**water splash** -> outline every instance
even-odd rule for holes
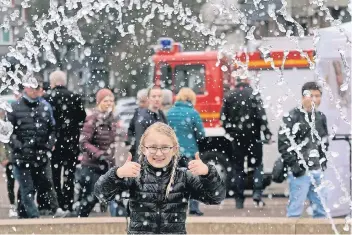
[[[345,78],[346,78],[343,84],[341,85],[340,90],[343,91],[347,91],[349,87],[351,76],[351,72],[350,67],[347,62],[346,55],[345,57],[345,53],[342,49],[338,49],[339,55],[340,53],[341,58],[344,68]]]
[[[246,37],[246,39],[250,40],[254,40],[255,38],[253,33],[254,33],[256,27],[254,26],[252,26],[248,31]]]

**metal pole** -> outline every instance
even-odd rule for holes
[[[341,140],[347,141],[349,145],[349,169],[350,173],[349,178],[349,207],[350,211],[349,214],[351,222],[350,230],[352,235],[352,151],[351,134],[336,134],[333,138],[332,140],[338,141]]]

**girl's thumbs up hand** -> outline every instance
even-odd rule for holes
[[[130,152],[126,161],[123,166],[118,168],[116,172],[116,175],[120,178],[125,178],[125,177],[129,178],[133,178],[137,177],[140,173],[141,167],[141,165],[135,162],[132,162],[132,156]]]
[[[209,169],[207,165],[203,163],[199,156],[199,155],[198,151],[195,156],[195,160],[193,160],[189,162],[188,167],[192,174],[197,176],[202,175],[207,175],[209,171]]]

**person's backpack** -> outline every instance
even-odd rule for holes
[[[274,166],[272,172],[272,181],[277,182],[275,183],[280,183],[284,182],[287,177],[288,171],[287,167],[284,162],[282,158],[280,157],[275,161]]]

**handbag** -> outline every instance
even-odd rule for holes
[[[284,162],[282,158],[280,156],[275,162],[273,167],[272,174],[272,180],[277,183],[281,183],[284,182],[287,177],[288,171],[287,167]]]

